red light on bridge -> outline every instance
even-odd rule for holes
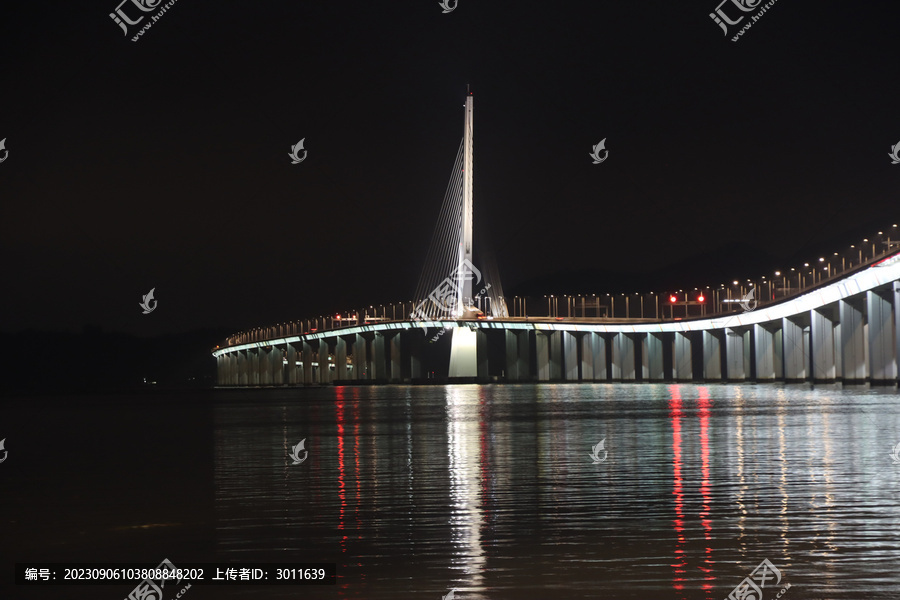
[[[705,301],[705,297],[701,294],[700,294],[697,299],[699,303],[700,301],[701,303]]]
[[[669,299],[670,303],[674,303],[677,302],[677,297],[674,295],[670,295]]]

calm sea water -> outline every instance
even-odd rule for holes
[[[900,397],[894,389],[756,385],[619,385],[398,386],[236,391],[27,399],[4,403],[0,431],[9,453],[0,470],[1,599],[123,599],[134,585],[42,587],[12,586],[12,563],[28,561],[179,562],[336,562],[339,584],[328,587],[191,587],[184,599],[281,598],[439,599],[454,589],[456,600],[596,598],[613,599],[723,599],[766,558],[780,571],[781,582],[769,581],[762,597],[792,599],[897,598],[900,594],[900,467],[889,455],[900,440]],[[288,453],[304,438],[308,459],[295,466]]]

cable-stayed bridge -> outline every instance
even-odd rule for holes
[[[604,294],[534,298],[504,298],[496,264],[478,258],[473,238],[474,109],[472,93],[467,94],[462,138],[414,300],[395,304],[364,307],[329,316],[277,324],[234,334],[212,351],[218,362],[218,384],[224,386],[322,385],[335,383],[601,381],[765,381],[897,384],[900,350],[900,231],[895,225],[840,252],[770,276],[700,289],[652,294]]]

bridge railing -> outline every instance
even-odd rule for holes
[[[664,293],[547,295],[540,297],[514,297],[505,299],[511,320],[615,321],[620,320],[679,320],[731,314],[784,301],[881,261],[900,252],[900,232],[895,224],[891,228],[831,256],[820,256],[812,262],[754,279],[736,280],[713,287],[676,290]],[[416,312],[416,304],[410,301],[383,305],[374,305],[331,315],[256,328],[229,336],[224,342],[225,347],[380,322],[409,321]],[[490,315],[490,297],[476,297],[476,306]]]

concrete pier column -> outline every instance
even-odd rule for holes
[[[577,339],[571,332],[565,331],[561,331],[561,350],[562,358],[561,363],[563,378],[568,381],[578,381],[578,356]]]
[[[835,360],[834,325],[833,309],[824,306],[824,310],[810,310],[810,321],[812,376],[814,382],[834,381],[837,376]]]
[[[225,355],[219,355],[216,357],[217,367],[217,385],[223,385],[226,377],[225,368]]]
[[[479,382],[486,382],[490,381],[488,340],[485,329],[478,328],[475,332],[476,338],[476,350],[477,372],[477,377]]]
[[[270,355],[271,361],[272,385],[284,385],[284,373],[285,369],[284,360],[285,349],[281,346],[273,346]]]
[[[324,339],[318,339],[317,358],[317,364],[316,381],[320,384],[327,384],[331,382],[331,376],[329,356],[329,349],[328,342]]]
[[[518,348],[518,352],[517,369],[519,381],[531,381],[533,377],[531,362],[531,346],[530,342],[532,334],[531,331],[524,330],[517,334]]]
[[[304,340],[302,343],[301,357],[303,374],[302,381],[304,385],[311,385],[313,382],[313,356],[312,347],[308,341]]]
[[[789,382],[805,381],[807,374],[807,360],[804,348],[803,329],[802,325],[789,318],[785,317],[782,321],[783,355],[784,359],[784,379]]]
[[[554,331],[549,335],[550,351],[550,381],[560,381],[563,376],[563,367],[562,362],[563,358],[562,347],[562,332],[558,331]]]
[[[549,381],[551,377],[550,338],[549,332],[541,331],[536,331],[536,359],[537,381]]]
[[[372,350],[371,371],[370,379],[375,380],[387,380],[389,376],[387,369],[387,365],[385,337],[379,330],[374,333],[374,339],[372,345]]]
[[[449,378],[478,378],[478,359],[477,336],[475,332],[465,325],[450,330],[451,338],[451,353],[449,371]]]
[[[248,353],[248,350],[242,350],[237,353],[238,357],[239,375],[239,385],[246,386],[250,384],[250,378],[249,374],[251,365]]]
[[[642,342],[642,369],[644,381],[655,382],[663,381],[665,378],[663,354],[663,333],[647,333]]]
[[[730,381],[744,381],[748,378],[750,370],[748,365],[749,359],[749,330],[730,328],[725,328],[725,335],[726,365],[726,379]]]
[[[634,381],[636,377],[635,342],[634,338],[629,334],[619,332],[614,337],[612,362],[613,376],[613,380]]]
[[[518,331],[508,329],[504,331],[505,353],[505,374],[507,381],[519,381],[519,356]]]
[[[595,350],[594,339],[597,335],[592,332],[587,332],[582,335],[580,339],[581,354],[580,367],[580,376],[582,381],[592,381],[595,379],[594,370],[594,354]]]
[[[864,328],[865,324],[862,301],[855,298],[839,301],[841,350],[842,378],[845,383],[864,383],[867,376],[865,337]]]
[[[888,291],[884,294],[869,290],[866,296],[866,302],[868,330],[869,381],[876,384],[884,384],[895,381],[897,377],[895,355],[895,346],[896,336],[891,299],[893,295],[893,289]]]
[[[409,371],[407,377],[414,380],[424,378],[423,360],[425,344],[426,344],[425,338],[426,332],[419,328],[404,330],[403,336],[404,364],[408,366]]]
[[[232,374],[231,367],[231,353],[223,354],[218,357],[219,370],[218,373],[218,385],[231,385],[231,378]]]
[[[693,380],[693,372],[692,353],[691,338],[688,333],[682,332],[675,332],[673,344],[673,378],[680,382]]]
[[[264,386],[267,385],[271,385],[271,360],[270,356],[272,349],[271,347],[262,347],[257,350],[259,362],[258,361],[259,371],[259,384]]]
[[[724,338],[724,332],[720,331],[716,331],[704,330],[702,338],[703,348],[703,377],[707,380],[721,380],[723,377],[722,369],[721,352],[722,338]]]
[[[773,381],[776,379],[775,346],[775,333],[760,324],[754,324],[752,329],[755,345],[755,353],[756,381]]]
[[[352,357],[353,363],[353,380],[362,381],[369,379],[369,370],[367,354],[367,340],[362,334],[356,334],[355,341],[353,345],[353,353]]]
[[[594,347],[594,381],[607,381],[609,377],[609,373],[607,365],[607,357],[611,352],[609,338],[608,334],[594,333],[592,343]]]
[[[389,370],[387,373],[389,381],[394,382],[400,382],[403,380],[402,365],[402,355],[401,330],[396,330],[385,336],[387,348]]]
[[[286,351],[288,364],[287,367],[287,383],[290,385],[297,385],[299,382],[299,370],[296,363],[298,355],[296,345],[293,343],[288,343]]]
[[[260,348],[255,348],[248,349],[248,357],[250,372],[249,370],[250,381],[250,385],[256,386],[260,385],[260,376],[259,367],[260,363],[259,356]]]
[[[344,337],[338,336],[335,341],[335,366],[334,377],[336,381],[345,381],[348,379],[347,368],[347,343]]]

